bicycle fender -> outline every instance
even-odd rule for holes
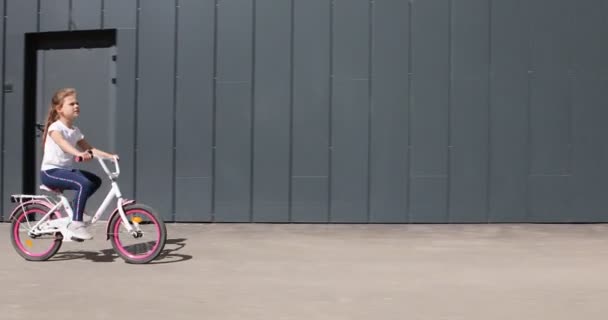
[[[110,223],[115,215],[119,214],[118,209],[119,208],[115,208],[113,212],[111,214],[108,219],[108,222],[106,226],[106,240],[109,240],[110,238]],[[135,203],[135,200],[129,200],[125,199],[122,204],[123,210],[127,207],[126,206],[130,205]]]
[[[24,206],[32,204],[36,204],[44,206],[50,209],[54,206],[50,203],[50,202],[38,199],[32,199],[19,204],[13,210],[8,219],[8,221],[12,221],[15,216],[16,215],[21,211]]]

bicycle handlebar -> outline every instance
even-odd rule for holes
[[[107,158],[95,156],[89,150],[89,154],[90,153],[92,158],[96,158],[99,162],[105,172],[109,177],[114,178],[118,177],[120,173],[120,168],[118,163],[120,158],[116,157],[109,157]],[[115,168],[115,172],[111,172],[106,165],[104,161],[105,160],[112,160],[114,164]],[[76,162],[80,162],[84,161],[83,157],[81,156],[75,156],[74,159]]]

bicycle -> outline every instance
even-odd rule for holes
[[[115,208],[107,220],[106,231],[106,240],[110,240],[114,249],[122,259],[128,263],[137,264],[144,264],[156,259],[163,249],[167,238],[166,226],[158,213],[149,206],[137,203],[133,200],[124,199],[117,182],[120,171],[118,157],[108,158],[95,157],[111,181],[111,188],[95,214],[87,224],[92,225],[98,222],[112,200],[117,199]],[[15,249],[20,256],[29,261],[46,261],[55,255],[59,250],[63,242],[69,242],[73,241],[82,242],[83,240],[73,237],[71,232],[67,227],[72,220],[73,210],[68,200],[63,194],[63,190],[53,189],[41,184],[40,189],[51,193],[55,196],[18,194],[11,195],[11,201],[17,204],[9,218],[11,222],[11,241]],[[104,161],[113,159],[114,171],[110,171]],[[83,161],[78,156],[75,161]],[[130,242],[144,241],[138,244]]]

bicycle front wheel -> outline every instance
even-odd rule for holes
[[[37,233],[34,227],[46,214],[49,208],[38,205],[31,204],[26,206],[15,216],[11,225],[11,242],[18,254],[28,261],[45,261],[55,255],[62,245],[62,238],[60,232]],[[47,221],[60,218],[59,214],[55,211]],[[44,221],[39,228],[40,230],[45,228]]]
[[[163,250],[166,240],[167,233],[165,223],[151,207],[141,204],[134,204],[125,207],[125,214],[130,225],[136,232],[135,234],[129,233],[120,215],[118,214],[114,215],[109,223],[110,237],[111,242],[114,249],[126,262],[136,264],[145,264],[155,259]]]

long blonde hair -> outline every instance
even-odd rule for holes
[[[42,145],[44,147],[48,133],[48,129],[51,124],[59,119],[59,114],[56,109],[61,106],[65,98],[69,96],[76,95],[76,90],[73,88],[62,88],[55,92],[52,98],[44,130]]]

